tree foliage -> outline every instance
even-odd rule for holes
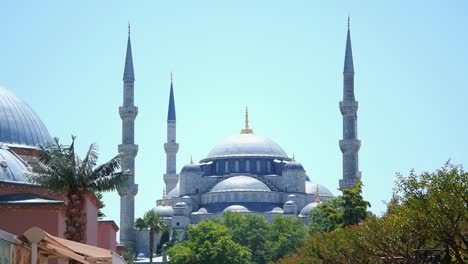
[[[250,262],[251,254],[248,248],[237,243],[232,240],[232,237],[227,227],[212,221],[202,221],[196,226],[190,226],[188,232],[188,240],[180,243],[172,247],[167,251],[170,258],[171,263],[178,264],[186,264],[190,263],[197,264],[215,264],[219,263],[234,264],[245,264]]]
[[[145,213],[143,218],[138,218],[135,222],[135,228],[139,230],[149,229],[149,253],[150,263],[153,263],[154,244],[154,240],[155,234],[159,234],[161,231],[165,231],[168,230],[168,226],[166,224],[163,220],[161,215],[156,213],[152,210],[149,210],[149,211]]]
[[[65,194],[66,215],[66,222],[65,238],[71,240],[79,242],[86,242],[86,212],[85,208],[86,196],[93,193],[108,191],[112,191],[124,185],[127,181],[126,174],[116,171],[120,169],[121,156],[117,155],[109,161],[101,165],[97,165],[98,158],[97,145],[91,144],[83,160],[75,152],[75,137],[72,137],[72,141],[70,145],[62,145],[57,138],[45,146],[41,146],[41,154],[33,173],[27,174],[27,178],[31,182],[55,191],[62,192]]]

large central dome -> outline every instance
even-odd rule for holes
[[[253,156],[254,157],[269,157],[288,158],[286,153],[278,144],[271,140],[267,138],[253,134],[239,134],[227,138],[222,143],[215,146],[209,153],[206,159],[220,158]]]
[[[51,138],[45,126],[38,116],[25,102],[9,91],[2,87],[0,87],[0,143],[25,146],[36,147],[41,144],[49,142]]]

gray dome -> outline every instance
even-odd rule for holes
[[[283,209],[279,207],[275,207],[275,208],[271,210],[271,213],[277,213],[281,214],[285,212],[284,211]]]
[[[289,200],[285,202],[284,205],[295,205],[295,202],[291,200]]]
[[[180,180],[176,185],[171,191],[167,193],[166,198],[169,199],[170,199],[174,197],[179,197],[180,195],[180,189],[179,184]]]
[[[229,206],[223,210],[224,212],[228,211],[235,212],[249,212],[249,210],[245,207],[241,205],[233,205]]]
[[[215,146],[209,153],[205,160],[214,158],[237,157],[253,156],[254,157],[271,157],[288,158],[284,150],[277,144],[271,140],[254,134],[239,134],[227,138],[222,143]]]
[[[311,210],[317,207],[319,204],[315,202],[313,202],[308,204],[301,210],[299,215],[302,216],[309,216]]]
[[[267,185],[260,181],[254,178],[247,176],[236,176],[224,180],[216,184],[210,192],[215,192],[238,191],[258,191],[267,192],[271,191]]]
[[[188,164],[186,165],[182,168],[181,173],[197,173],[202,172],[201,168],[199,164]]]
[[[7,181],[28,182],[25,178],[25,173],[29,171],[28,168],[23,160],[11,151],[5,146],[0,146],[0,181]]]
[[[25,102],[9,91],[2,87],[0,87],[0,142],[7,144],[35,147],[48,142],[52,139],[51,138],[47,129],[36,113]]]
[[[179,202],[175,204],[174,207],[175,208],[184,208],[188,205],[184,202]]]
[[[191,213],[194,214],[206,214],[209,212],[205,209],[207,208],[202,208],[204,207],[200,208],[198,211]]]
[[[295,161],[292,161],[288,162],[284,165],[283,170],[298,170],[305,171],[301,163]]]
[[[161,216],[166,217],[172,217],[173,215],[173,208],[171,206],[167,205],[160,205],[153,208],[153,210],[154,212],[161,215]]]
[[[314,183],[310,181],[306,181],[305,184],[305,189],[307,194],[311,194],[315,195],[317,183]],[[319,196],[322,197],[329,197],[329,198],[333,197],[333,194],[325,187],[319,184],[318,183],[319,189]]]

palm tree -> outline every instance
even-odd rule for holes
[[[120,168],[121,156],[117,155],[107,162],[98,166],[97,165],[98,156],[96,144],[91,144],[83,160],[75,152],[75,138],[73,135],[71,145],[62,145],[57,138],[45,146],[41,146],[42,154],[37,163],[37,167],[34,172],[26,175],[30,182],[54,191],[63,192],[65,197],[65,219],[66,229],[64,234],[66,239],[72,240],[78,242],[85,242],[86,238],[86,227],[87,229],[85,203],[86,196],[91,193],[95,194],[99,192],[112,191],[125,185],[127,181],[127,173],[115,172]]]
[[[154,236],[160,232],[169,228],[163,220],[161,215],[156,213],[152,210],[149,211],[145,213],[143,218],[138,218],[135,222],[135,228],[139,230],[142,230],[149,229],[149,245],[150,259],[150,263],[153,263],[152,257],[153,259],[154,245]]]

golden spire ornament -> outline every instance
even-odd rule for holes
[[[315,202],[317,203],[320,203],[319,188],[319,184],[316,184],[315,198]]]
[[[162,201],[161,205],[164,206],[166,206],[166,192],[165,188],[163,188]]]
[[[245,116],[245,128],[241,130],[241,134],[253,134],[253,130],[249,128],[249,119],[248,108],[246,105]]]

